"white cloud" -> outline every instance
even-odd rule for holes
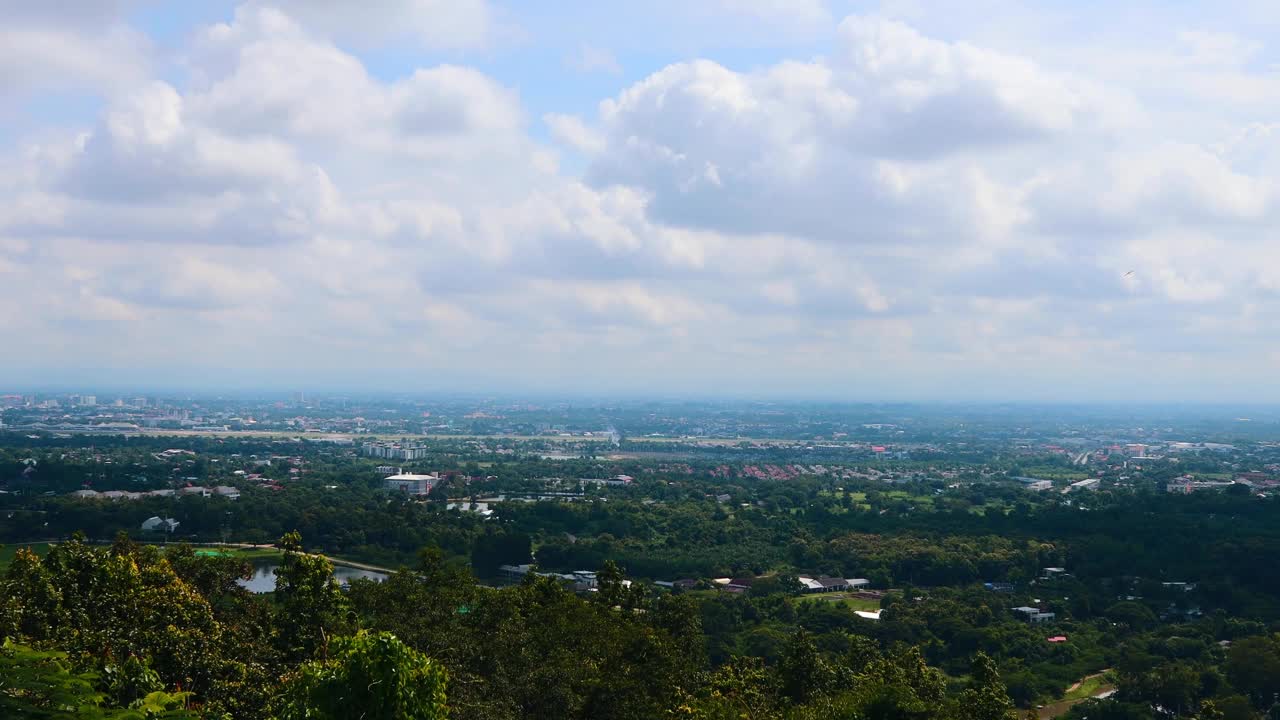
[[[392,70],[359,48],[406,40],[434,49],[483,46],[492,36],[492,12],[482,5],[403,1],[386,17],[338,3],[252,3],[191,33],[177,63],[153,69],[117,10],[101,17],[141,55],[120,52],[113,68],[88,29],[45,14],[23,17],[21,31],[69,37],[87,54],[64,57],[66,81],[90,85],[108,101],[70,129],[51,128],[0,146],[0,301],[24,311],[0,314],[0,328],[34,338],[27,354],[52,358],[100,347],[104,364],[158,367],[199,357],[211,367],[307,368],[317,376],[412,381],[425,365],[451,379],[611,383],[750,390],[785,372],[811,391],[856,375],[886,388],[914,377],[968,377],[967,387],[1012,391],[1045,379],[1138,377],[1156,358],[1177,356],[1193,370],[1219,367],[1199,357],[1222,345],[1276,350],[1265,318],[1280,313],[1273,117],[1214,106],[1168,110],[1181,80],[1224,75],[1255,91],[1273,80],[1261,63],[1267,51],[1238,33],[1186,34],[1174,55],[1145,55],[1166,76],[1150,86],[1080,63],[928,33],[894,20],[860,16],[834,21],[823,3],[722,2],[710,11],[762,25],[824,27],[833,45],[734,62],[680,57],[602,99],[595,114],[534,83],[502,81],[450,50],[448,63],[418,60]],[[614,82],[610,55],[582,56],[599,75],[567,78],[588,85]],[[556,66],[561,48],[537,49]],[[535,140],[543,126],[557,147]]]
[[[466,48],[487,44],[493,31],[493,14],[486,0],[368,0],[356,3],[339,0],[264,0],[258,5],[277,8],[327,36],[364,45],[406,40],[431,48]]]
[[[18,3],[0,9],[5,21],[0,27],[0,98],[20,97],[34,92],[67,91],[111,92],[141,81],[146,77],[151,59],[151,44],[144,36],[114,21],[117,15],[108,8],[99,14],[78,15],[75,9],[68,9],[67,14],[55,13],[43,3]],[[99,17],[99,23],[88,22],[87,17]],[[35,7],[44,7],[50,12],[34,12]]]
[[[578,116],[554,113],[548,113],[543,119],[552,135],[558,141],[588,155],[593,155],[603,150],[606,144],[605,140],[597,130],[587,126]]]

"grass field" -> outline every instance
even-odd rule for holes
[[[1050,720],[1066,714],[1075,705],[1087,699],[1098,696],[1116,688],[1106,680],[1108,670],[1101,673],[1088,676],[1066,690],[1062,699],[1046,705],[1038,706],[1036,713],[1039,720]]]
[[[1110,685],[1103,674],[1099,674],[1086,677],[1078,684],[1064,693],[1063,700],[1072,701],[1081,700],[1092,697],[1110,687]]]
[[[881,608],[879,600],[873,600],[851,597],[843,593],[825,593],[800,596],[796,598],[794,602],[805,603],[827,603],[844,605],[854,611],[875,611]]]
[[[197,553],[209,555],[216,554],[224,554],[248,561],[278,559],[281,554],[280,550],[272,547],[258,548],[231,548],[197,547]],[[4,571],[12,561],[18,549],[24,547],[31,547],[38,555],[43,556],[47,554],[51,545],[50,543],[16,543],[0,547],[0,572]]]
[[[211,547],[196,547],[196,553],[202,555],[229,555],[244,560],[259,560],[278,559],[281,555],[281,550],[272,547],[258,548],[233,548]]]
[[[48,543],[33,543],[29,544],[11,544],[0,547],[0,571],[6,570],[12,561],[18,549],[25,547],[30,547],[38,555],[42,557],[47,554],[50,546]]]

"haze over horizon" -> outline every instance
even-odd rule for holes
[[[1273,237],[1280,201],[1280,62],[1272,39],[1280,28],[1280,5],[1246,0],[1214,4],[943,1],[710,0],[699,3],[559,2],[555,9],[501,0],[384,0],[362,4],[292,0],[198,3],[0,1],[0,327],[10,350],[0,358],[0,382],[11,388],[76,386],[660,394],[881,400],[1279,403],[1280,244]]]

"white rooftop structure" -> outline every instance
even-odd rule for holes
[[[141,525],[141,529],[145,531],[150,531],[163,530],[171,532],[177,528],[180,522],[170,518],[162,518],[158,516],[153,516],[145,520]]]
[[[400,473],[384,478],[384,488],[392,490],[398,490],[410,495],[426,495],[430,493],[436,483],[441,480],[437,473],[427,474]]]
[[[424,474],[400,473],[384,478],[384,480],[393,481],[405,481],[428,480],[439,480],[438,473]]]

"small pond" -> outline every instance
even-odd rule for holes
[[[279,563],[255,563],[253,568],[254,574],[250,579],[237,581],[242,586],[254,593],[264,593],[274,591],[276,583],[276,578],[274,571],[279,567]],[[334,566],[334,577],[341,583],[353,581],[358,578],[366,578],[378,581],[386,580],[387,574],[378,572],[358,569],[339,565]]]

